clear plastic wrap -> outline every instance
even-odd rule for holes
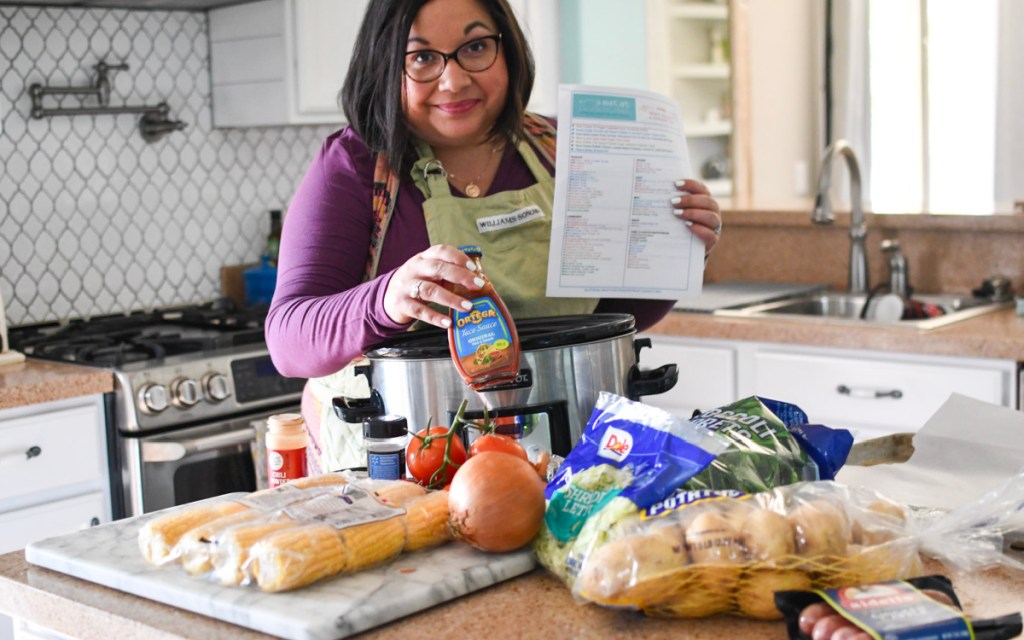
[[[641,610],[651,616],[698,617],[726,613],[761,619],[780,619],[772,594],[780,590],[828,589],[922,576],[922,557],[937,558],[953,573],[1001,565],[1024,571],[1023,565],[1003,552],[1004,534],[1019,527],[1024,496],[1024,472],[972,504],[948,513],[914,509],[897,503],[872,490],[825,481],[803,482],[754,494],[681,490],[663,501],[616,520],[603,537],[584,548],[573,548],[567,556],[576,558],[576,566],[562,573],[578,601]]]
[[[170,512],[147,522],[139,531],[140,548],[146,558],[157,564],[180,563],[187,572],[230,585],[257,584],[262,591],[282,591],[298,588],[332,575],[355,572],[398,555],[441,544],[451,539],[447,526],[448,506],[447,492],[429,491],[411,482],[360,479],[348,473],[342,478],[309,479],[222,502],[205,503]]]
[[[816,481],[781,487],[757,494],[734,492],[680,491],[669,498],[615,524],[602,544],[573,551],[583,558],[571,589],[579,600],[611,606],[634,608],[653,616],[699,617],[729,612],[762,619],[780,618],[772,599],[774,590],[820,588],[916,576],[922,571],[918,545],[907,529],[908,510],[872,492],[854,491],[829,481]]]

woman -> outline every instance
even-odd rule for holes
[[[310,462],[315,471],[321,455],[328,469],[358,458],[356,434],[340,431],[321,440],[317,423],[331,416],[330,397],[366,392],[364,380],[338,371],[373,347],[407,330],[415,320],[447,328],[447,309],[470,304],[446,287],[457,283],[474,290],[481,282],[457,246],[472,243],[482,247],[488,275],[516,318],[598,312],[632,313],[640,330],[654,324],[672,308],[672,301],[549,299],[544,296],[553,196],[553,127],[544,119],[523,114],[534,82],[532,54],[506,0],[374,0],[367,9],[342,92],[343,108],[350,125],[327,139],[296,193],[284,223],[276,291],[267,320],[266,337],[274,364],[282,375],[297,377],[334,376],[308,384],[303,406],[312,441]],[[721,223],[716,202],[698,180],[678,181],[679,194],[665,205],[702,240],[708,253],[717,241]],[[476,220],[529,207],[537,207],[544,214],[497,233],[479,233]]]

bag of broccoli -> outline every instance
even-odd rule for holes
[[[806,422],[806,414],[793,405],[751,396],[728,405],[699,414],[689,420],[695,424],[725,437],[729,443],[727,450],[719,455],[705,470],[687,482],[685,488],[692,490],[722,490],[733,489],[749,493],[754,493],[806,480],[818,480],[820,476],[817,464],[810,458],[779,416],[768,407],[774,405],[791,423]]]

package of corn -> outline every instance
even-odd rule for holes
[[[309,524],[281,531],[261,539],[250,550],[250,571],[261,590],[274,592],[295,589],[334,575],[356,572],[390,559],[400,554],[439,545],[451,539],[447,526],[448,514],[447,491],[430,492],[399,507],[392,507],[358,496],[356,487],[350,487],[346,497],[352,502],[347,509],[336,510],[323,499],[301,505],[302,515],[295,514]]]
[[[155,564],[161,564],[177,559],[183,550],[178,544],[187,533],[195,529],[212,523],[225,517],[255,509],[259,514],[277,511],[291,502],[305,497],[305,491],[314,487],[343,485],[349,481],[344,474],[330,473],[299,479],[275,488],[251,493],[238,500],[203,504],[176,510],[149,521],[140,529],[138,539],[141,552],[146,559]],[[199,566],[203,566],[202,560],[197,560]]]
[[[400,554],[438,545],[451,539],[447,524],[448,509],[447,492],[430,492],[413,482],[366,480],[349,474],[325,474],[221,502],[208,503],[176,511],[154,519],[139,529],[140,546],[146,558],[164,563],[178,561],[188,573],[205,575],[228,586],[258,583],[267,591],[291,590],[327,576],[357,571]]]
[[[908,521],[911,511],[869,490],[851,489],[831,481],[800,483],[757,494],[745,494],[735,491],[681,491],[615,524],[603,541],[580,554],[572,585],[574,595],[582,601],[641,610],[651,616],[700,617],[726,612],[761,619],[781,619],[773,600],[774,591],[831,587],[914,577],[922,573],[919,544]]]

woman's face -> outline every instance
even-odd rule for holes
[[[508,92],[508,73],[503,51],[499,45],[497,58],[492,66],[480,72],[467,72],[453,59],[449,59],[443,73],[438,79],[428,82],[417,82],[404,75],[404,112],[410,128],[417,137],[434,147],[453,147],[477,145],[484,142],[505,105]],[[498,33],[496,26],[486,9],[475,0],[428,0],[419,11],[410,31],[406,51],[429,49],[451,54],[468,41]]]

